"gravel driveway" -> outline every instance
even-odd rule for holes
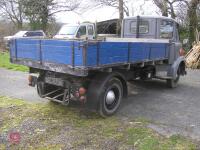
[[[151,122],[148,127],[152,128],[162,134],[169,136],[173,134],[179,134],[190,137],[195,139],[200,140],[200,71],[196,70],[188,70],[188,75],[182,78],[180,82],[179,87],[175,89],[171,89],[167,88],[165,82],[161,81],[150,81],[146,82],[136,81],[132,82],[129,86],[129,90],[130,90],[128,99],[125,99],[117,115],[119,117],[122,119],[141,118]],[[6,70],[0,68],[0,95],[9,96],[24,99],[28,101],[35,102],[46,102],[46,100],[42,99],[37,96],[36,89],[28,86],[27,83],[27,73]]]

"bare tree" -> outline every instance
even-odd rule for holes
[[[167,4],[167,0],[153,0],[153,1],[155,4],[160,10],[162,14],[162,16],[168,16],[168,9]]]
[[[120,33],[121,25],[122,27],[122,22],[124,18],[124,1],[123,0],[119,0],[119,7],[118,5],[119,13],[119,21],[118,30],[117,28],[118,33]]]
[[[56,13],[68,11],[73,11],[78,8],[81,2],[80,0],[58,0],[23,0],[24,12],[26,16],[30,23],[31,28],[34,29],[42,29],[46,32],[47,28],[48,23]]]
[[[190,4],[186,1],[187,2],[179,3],[178,3],[176,10],[176,19],[182,27],[186,28],[188,25],[187,13],[189,5]]]
[[[186,0],[153,0],[153,1],[158,8],[159,8],[163,16],[171,16],[171,18],[175,19],[177,17],[175,7],[176,7],[181,4],[183,3],[186,4],[189,2]]]
[[[129,10],[128,4],[128,0],[92,0],[96,2],[96,8],[103,6],[108,6],[118,9],[119,15],[119,21],[117,27],[117,31],[119,35],[121,27],[122,23],[123,18],[124,20],[124,15],[125,13],[127,17],[128,16],[130,15]]]
[[[120,12],[122,16],[122,14],[120,10],[124,9],[123,10],[123,12],[127,15],[125,16],[129,16],[130,15],[129,10],[128,4],[128,0],[95,0],[93,1],[97,2],[96,6],[108,6],[113,7],[119,10],[119,14]]]
[[[192,44],[195,40],[195,33],[198,26],[198,23],[197,10],[200,3],[200,0],[191,0],[189,3],[188,11],[189,27],[189,44],[192,45]]]
[[[18,29],[21,29],[23,25],[24,17],[24,15],[22,5],[22,0],[0,0],[0,8],[1,16],[5,18],[5,17],[9,19],[9,20],[13,22]]]
[[[124,1],[123,0],[119,0],[119,17],[120,21],[122,21],[124,17]]]

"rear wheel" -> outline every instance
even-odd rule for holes
[[[123,94],[123,88],[122,84],[120,80],[116,78],[111,78],[104,86],[100,96],[99,103],[100,101],[99,110],[100,115],[104,117],[112,115],[116,112],[119,107],[122,100]]]

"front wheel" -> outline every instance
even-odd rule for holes
[[[180,79],[180,69],[177,70],[179,71],[177,71],[175,79],[167,79],[167,86],[170,88],[176,88],[178,85],[178,83]]]
[[[116,78],[111,78],[103,87],[102,91],[99,98],[99,112],[102,117],[110,116],[114,114],[117,110],[119,107],[122,100],[123,94],[123,88],[122,84],[120,80]]]

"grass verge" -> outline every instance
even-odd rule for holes
[[[22,66],[23,65],[18,65],[10,63],[10,58],[9,53],[5,52],[0,52],[0,67],[16,71],[20,71],[27,72],[28,71],[28,67]]]
[[[162,136],[150,129],[146,127],[147,123],[148,122],[140,120],[122,121],[114,117],[103,119],[94,114],[81,115],[82,113],[77,109],[52,103],[44,104],[36,104],[28,103],[23,101],[2,96],[0,96],[0,149],[6,148],[15,149],[50,149],[54,150],[67,149],[119,149],[156,150],[195,150],[197,148],[193,142],[186,138],[176,135],[169,138]],[[21,140],[19,144],[12,144],[9,142],[8,135],[12,132],[19,132],[21,136]]]

